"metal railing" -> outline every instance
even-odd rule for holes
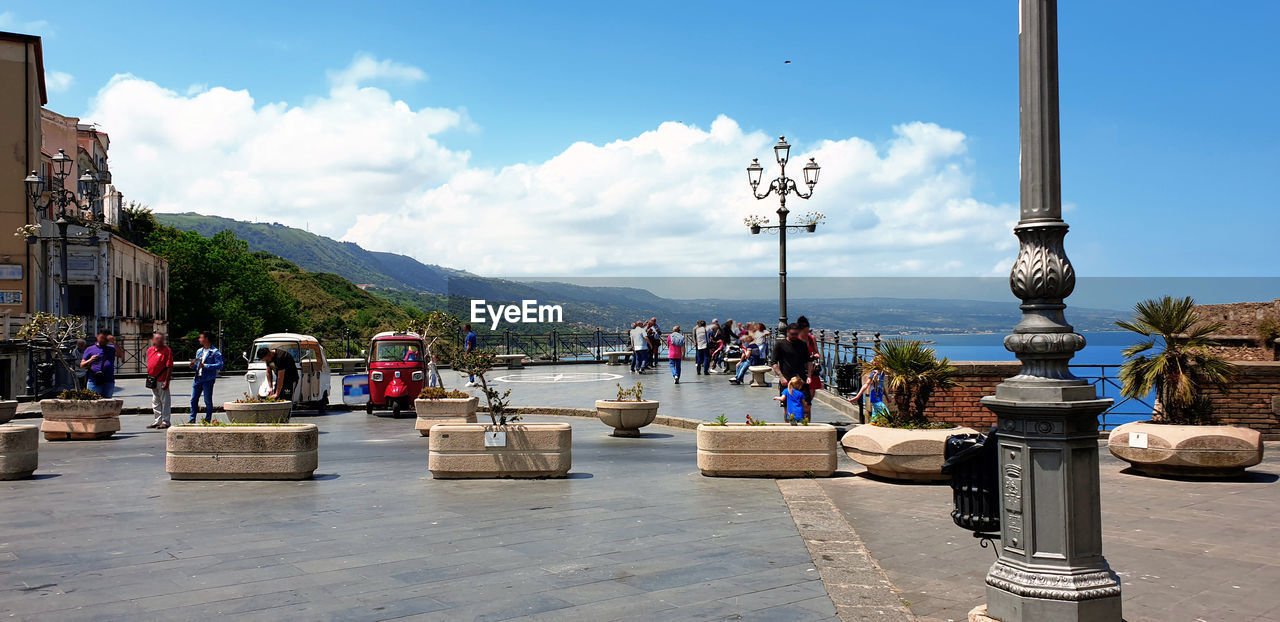
[[[842,339],[841,331],[817,330],[815,334],[819,350],[819,373],[824,385],[824,390],[841,397],[855,393],[861,386],[863,372],[874,355],[876,348],[882,340],[879,333],[874,333],[869,342],[857,332],[846,332]],[[1099,430],[1108,431],[1121,424],[1150,417],[1154,400],[1153,394],[1140,398],[1131,398],[1123,395],[1121,382],[1118,375],[1121,364],[1070,364],[1070,370],[1079,378],[1089,381],[1096,389],[1098,398],[1110,398],[1115,401],[1099,418]],[[855,382],[852,387],[839,385],[837,375],[838,366],[852,363]],[[859,402],[860,413],[865,414],[864,404]]]

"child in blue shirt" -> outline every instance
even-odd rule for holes
[[[774,400],[784,402],[786,406],[786,421],[790,423],[803,423],[807,421],[804,412],[804,393],[802,390],[804,386],[804,381],[798,375],[789,381],[786,389],[784,389],[780,395],[773,398]]]

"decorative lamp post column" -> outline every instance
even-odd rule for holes
[[[68,226],[79,222],[81,216],[77,213],[68,213],[68,207],[79,207],[82,198],[91,207],[98,195],[98,179],[87,171],[78,179],[80,196],[66,188],[66,179],[70,176],[73,160],[62,148],[51,157],[53,182],[47,184],[34,170],[23,180],[35,219],[39,220],[41,210],[54,206],[58,207],[55,224],[57,228],[60,245],[60,271],[59,280],[60,294],[58,315],[67,315],[69,306],[68,277]],[[96,231],[89,240],[93,245],[98,242]],[[41,195],[48,194],[44,202],[40,203]]]
[[[778,142],[773,148],[776,160],[780,167],[780,174],[770,184],[764,194],[758,191],[764,169],[755,158],[747,168],[749,179],[753,194],[757,200],[767,198],[772,192],[779,196],[780,207],[777,211],[779,225],[766,225],[767,219],[755,216],[749,217],[746,222],[752,234],[759,234],[762,230],[777,233],[779,238],[779,334],[784,334],[787,325],[786,262],[786,235],[788,230],[814,232],[822,218],[820,214],[810,217],[810,221],[800,225],[787,225],[787,218],[789,211],[786,206],[787,195],[792,194],[806,200],[812,196],[821,168],[812,157],[803,169],[804,182],[810,190],[807,194],[801,192],[795,182],[784,174],[789,157],[790,145],[785,141],[785,137],[780,137]]]
[[[1098,415],[1109,407],[1111,399],[1098,399],[1093,385],[1072,375],[1067,364],[1086,342],[1066,321],[1064,300],[1072,293],[1076,277],[1062,245],[1068,227],[1061,217],[1056,0],[1019,0],[1019,36],[1021,179],[1021,218],[1014,230],[1021,247],[1010,277],[1012,293],[1021,300],[1022,319],[1003,343],[1022,363],[1022,372],[997,386],[995,395],[981,401],[998,416],[1001,493],[1001,541],[997,559],[986,577],[988,617],[1004,621],[1121,621],[1120,583],[1102,555],[1099,483]]]

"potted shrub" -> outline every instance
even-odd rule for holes
[[[273,398],[253,396],[245,392],[242,398],[223,404],[224,412],[229,422],[235,424],[272,423],[287,423],[290,419],[293,401]]]
[[[429,436],[431,428],[440,423],[477,423],[476,414],[479,398],[457,390],[449,390],[439,387],[425,387],[413,404],[416,415],[415,428],[424,436]]]
[[[211,423],[183,424],[170,427],[166,433],[166,469],[173,480],[298,480],[311,478],[318,465],[318,427],[312,424],[270,423],[225,424],[216,421]]]
[[[641,435],[639,429],[652,423],[656,417],[659,406],[659,401],[643,399],[643,385],[639,382],[633,387],[625,389],[619,382],[616,399],[596,401],[597,418],[614,429],[612,436],[620,437],[637,437]]]
[[[836,445],[837,429],[829,424],[768,423],[747,415],[745,423],[729,423],[722,414],[715,422],[702,424],[696,428],[697,446],[697,465],[703,476],[724,477],[827,477],[833,475],[837,462]]]
[[[873,412],[870,424],[857,426],[846,433],[841,442],[846,454],[867,468],[871,474],[892,479],[935,481],[949,479],[942,471],[945,442],[950,435],[974,433],[972,429],[928,420],[924,413],[935,390],[955,387],[955,369],[946,358],[938,358],[934,350],[915,340],[886,339],[877,346],[871,369],[883,375],[887,407]]]
[[[70,389],[60,393],[56,399],[41,400],[40,405],[43,420],[41,430],[47,440],[95,440],[108,438],[121,429],[119,415],[123,405],[123,399],[104,399],[98,393],[84,389]]]
[[[1151,420],[1120,425],[1110,433],[1108,447],[1113,455],[1130,463],[1135,470],[1151,475],[1167,475],[1213,477],[1237,475],[1261,461],[1263,454],[1262,434],[1249,428],[1216,424],[1212,404],[1202,393],[1208,385],[1226,385],[1233,376],[1234,366],[1222,357],[1209,351],[1210,335],[1222,329],[1224,324],[1203,322],[1196,316],[1192,297],[1177,299],[1166,296],[1137,303],[1133,320],[1117,322],[1118,327],[1143,335],[1144,339],[1122,351],[1126,359],[1119,373],[1123,394],[1130,399],[1142,399],[1154,392],[1156,401]]]
[[[472,352],[456,351],[453,358],[453,370],[476,376],[487,404],[490,423],[445,423],[434,426],[430,434],[428,467],[435,479],[483,478],[536,478],[565,477],[571,466],[572,430],[568,423],[517,423],[521,418],[509,408],[510,390],[500,391],[488,385],[486,375],[498,361],[491,350],[477,350]]]

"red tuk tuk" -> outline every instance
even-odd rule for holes
[[[374,336],[368,351],[368,378],[369,400],[366,406],[366,413],[373,414],[375,408],[391,408],[395,417],[399,417],[403,409],[412,410],[414,401],[421,392],[426,381],[427,366],[425,345],[421,336],[411,332],[383,332]]]

